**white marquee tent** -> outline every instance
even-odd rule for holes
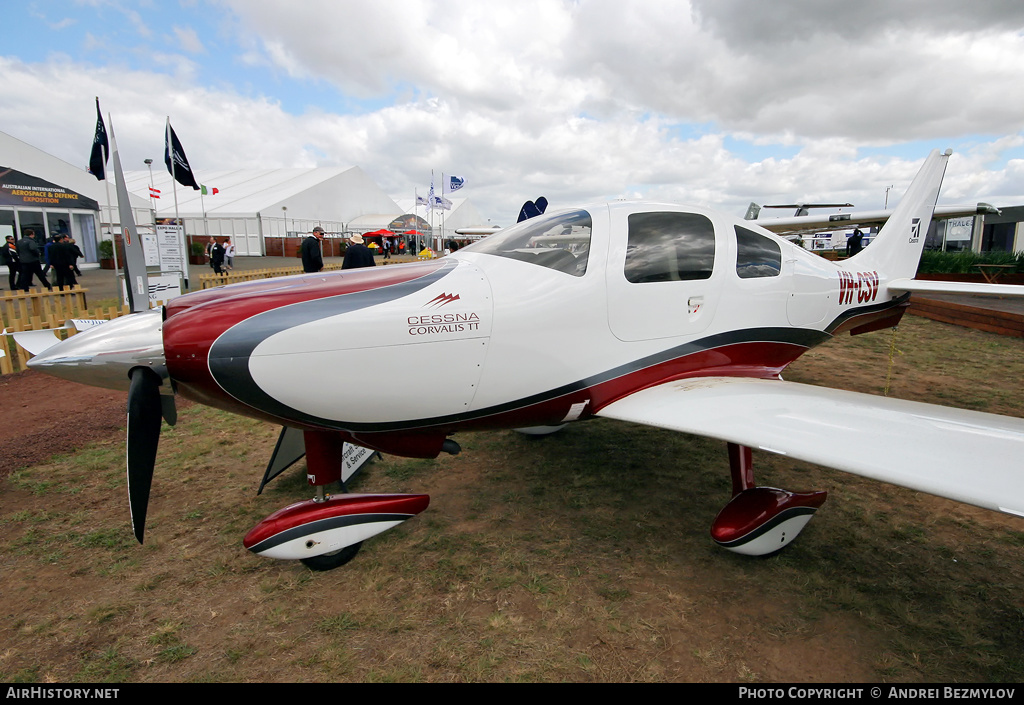
[[[176,185],[178,215],[184,222],[187,235],[231,237],[239,255],[264,255],[264,237],[309,233],[315,225],[321,225],[329,233],[343,233],[350,221],[367,214],[399,215],[402,209],[358,167],[321,167],[317,168],[287,168],[260,170],[225,170],[204,172],[199,175],[207,193]],[[175,217],[175,194],[170,175],[162,164],[153,163],[153,186],[161,193],[152,203],[158,219]],[[150,171],[132,171],[124,175],[129,191],[148,200],[150,191]]]

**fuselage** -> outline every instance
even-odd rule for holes
[[[522,223],[443,259],[403,265],[305,275],[223,287],[182,297],[167,305],[162,334],[167,368],[176,392],[202,403],[301,429],[338,431],[364,445],[402,454],[433,455],[446,435],[464,429],[550,425],[586,418],[610,402],[652,385],[693,375],[775,377],[803,352],[840,330],[886,326],[902,313],[901,300],[887,294],[884,273],[840,267],[746,222],[704,210],[664,204],[620,202],[553,213]]]

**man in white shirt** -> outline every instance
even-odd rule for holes
[[[235,254],[235,247],[229,238],[227,238],[224,243],[225,255],[225,267],[228,271],[233,269],[233,261]]]

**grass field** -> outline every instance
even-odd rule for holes
[[[300,564],[259,558],[242,549],[241,536],[274,509],[309,496],[302,468],[291,470],[259,496],[254,494],[278,430],[193,404],[162,437],[145,546],[136,545],[129,528],[120,436],[13,474],[0,485],[0,554],[3,560],[0,677],[5,682],[277,681],[619,681],[1018,682],[1024,679],[1024,521],[765,453],[754,454],[758,484],[830,491],[829,500],[797,541],[779,554],[762,560],[740,557],[714,547],[708,535],[710,523],[731,493],[725,445],[717,441],[603,420],[580,423],[540,440],[505,431],[462,435],[463,454],[426,461],[386,457],[365,471],[354,491],[431,493],[431,508],[393,531],[367,541],[356,560],[339,570],[314,574]],[[788,371],[786,379],[881,394],[888,383],[889,395],[1024,417],[1024,347],[1023,342],[909,317],[894,340],[889,332],[839,338],[807,354]],[[1024,470],[1021,458],[1008,458],[1007,472]]]

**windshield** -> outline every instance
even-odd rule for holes
[[[542,216],[527,220],[501,231],[467,247],[463,251],[491,254],[534,264],[579,277],[586,272],[591,239],[592,219],[588,212],[580,210]]]

